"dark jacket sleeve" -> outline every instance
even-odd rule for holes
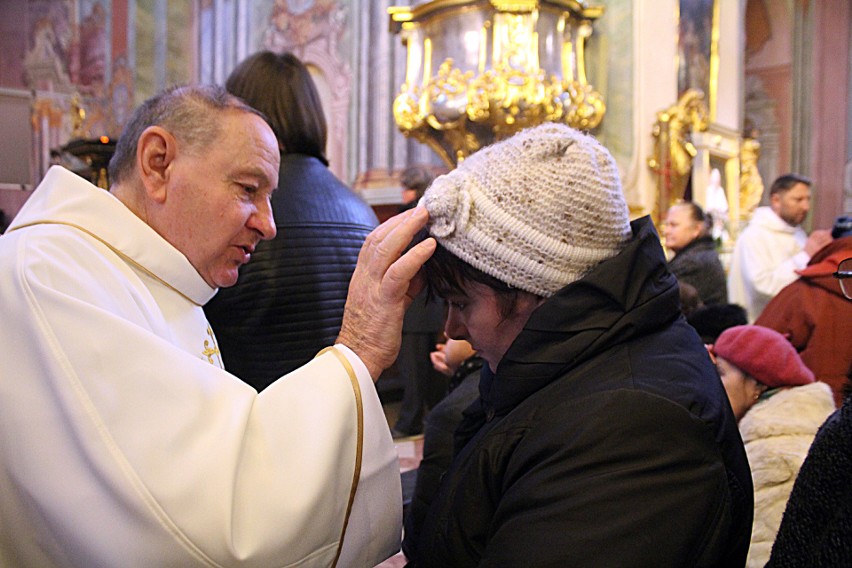
[[[852,533],[852,399],[847,399],[841,407],[827,419],[817,434],[795,482],[766,568],[852,566],[852,545],[849,538]]]
[[[490,490],[502,493],[494,513],[494,520],[480,566],[610,566],[661,567],[734,566],[738,562],[724,556],[729,553],[730,493],[725,467],[710,428],[680,406],[650,394],[624,390],[586,398],[561,407],[534,425],[537,432],[507,431],[504,447],[514,447],[501,483]]]
[[[443,476],[452,462],[454,451],[454,433],[462,418],[462,412],[478,397],[479,368],[475,367],[462,381],[459,385],[446,396],[430,411],[425,420],[424,431],[423,457],[418,468],[415,490],[404,520],[404,536],[402,544],[403,553],[409,558],[414,558],[416,545],[425,517],[438,490]]]

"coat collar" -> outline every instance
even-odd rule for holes
[[[618,255],[600,264],[582,279],[561,289],[537,309],[498,365],[497,373],[493,376],[486,370],[482,373],[481,390],[482,404],[498,415],[506,413],[524,399],[585,361],[617,344],[667,325],[680,315],[677,282],[668,270],[658,235],[649,216],[632,222],[633,237]]]
[[[689,243],[679,252],[675,256],[694,251],[715,250],[715,244],[712,237],[709,234],[695,239]]]
[[[778,214],[774,212],[770,206],[761,206],[754,210],[751,222],[773,231],[793,234],[799,228],[795,226],[792,226],[782,219]]]
[[[184,255],[126,207],[123,203],[110,193],[93,185],[79,176],[59,166],[53,166],[7,230],[12,231],[33,225],[60,224],[73,227],[90,235],[130,262],[176,291],[197,305],[203,305],[216,293],[216,289],[209,286]]]

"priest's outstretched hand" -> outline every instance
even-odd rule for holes
[[[358,355],[367,368],[374,381],[395,361],[400,348],[403,317],[406,310],[423,285],[417,275],[420,268],[435,250],[436,244],[433,238],[425,239],[402,254],[417,232],[424,227],[429,217],[424,207],[417,207],[389,219],[374,230],[367,238],[359,254],[356,268],[351,279],[340,333],[336,342],[347,346]]]

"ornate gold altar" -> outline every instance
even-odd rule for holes
[[[393,105],[394,118],[402,133],[430,145],[451,168],[484,145],[511,135],[521,129],[548,121],[562,121],[576,128],[589,130],[599,125],[606,111],[604,100],[587,81],[585,66],[585,41],[592,33],[592,23],[603,14],[604,8],[587,6],[582,0],[436,0],[412,7],[390,7],[391,30],[400,35],[407,50],[405,81]]]
[[[650,167],[657,177],[657,194],[652,215],[655,222],[659,222],[671,205],[678,200],[683,198],[692,172],[693,160],[698,153],[693,140],[694,134],[708,129],[708,111],[702,90],[688,89],[674,105],[657,113],[657,120],[653,127],[652,134],[654,138],[654,155],[647,160]]]
[[[61,148],[62,152],[72,155],[82,161],[83,167],[71,167],[72,171],[85,178],[95,185],[104,189],[109,189],[108,164],[115,151],[116,142],[105,135],[98,138],[77,138],[70,141]]]
[[[75,173],[88,180],[93,184],[104,189],[109,190],[108,164],[115,151],[116,141],[105,135],[91,137],[89,131],[84,127],[86,123],[86,111],[81,104],[80,97],[76,95],[72,98],[71,105],[72,139],[58,150],[60,154],[72,156],[76,161],[66,166]]]
[[[708,111],[702,90],[691,89],[686,91],[674,105],[657,113],[657,120],[653,127],[654,147],[653,154],[648,160],[648,165],[656,176],[656,198],[652,215],[656,225],[660,225],[669,207],[678,200],[687,197],[707,210],[714,208],[709,193],[714,170],[717,170],[724,192],[725,207],[722,249],[730,249],[741,227],[747,223],[763,195],[763,183],[757,167],[761,144],[754,138],[744,137],[737,131],[724,128],[708,120]]]

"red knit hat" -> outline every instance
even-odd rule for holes
[[[743,325],[729,328],[722,332],[714,344],[713,350],[716,355],[722,357],[759,382],[771,388],[803,385],[815,381],[813,372],[805,366],[792,344],[780,332],[757,325]]]

